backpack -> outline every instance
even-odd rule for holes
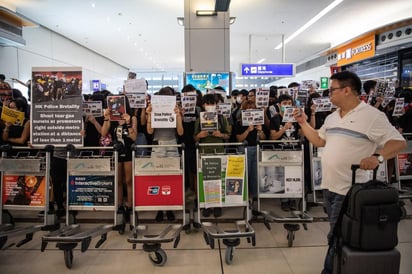
[[[373,179],[367,183],[359,184],[353,184],[346,196],[342,206],[341,213],[336,226],[340,226],[340,237],[345,245],[361,250],[369,251],[388,250],[392,249],[398,244],[397,229],[402,213],[402,209],[399,202],[399,197],[397,189],[389,186],[386,183],[376,180],[376,176],[377,170],[374,170]],[[355,180],[355,173],[360,165],[352,165],[352,184]]]

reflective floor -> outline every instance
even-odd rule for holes
[[[173,248],[173,243],[161,244],[167,256],[167,261],[164,266],[154,266],[148,257],[148,253],[142,251],[142,245],[138,243],[135,251],[126,239],[131,236],[128,225],[125,232],[122,236],[116,231],[109,232],[106,241],[98,248],[94,247],[100,237],[93,238],[89,248],[85,252],[81,252],[79,244],[74,250],[71,269],[66,268],[63,252],[57,248],[54,243],[49,243],[45,251],[41,252],[41,237],[49,232],[35,232],[33,240],[17,248],[13,243],[17,243],[23,236],[10,238],[0,252],[0,273],[26,274],[63,273],[123,273],[231,273],[242,274],[279,273],[283,274],[292,273],[320,273],[327,248],[326,243],[326,235],[328,231],[328,223],[324,220],[325,215],[322,207],[318,206],[310,209],[309,213],[316,218],[314,222],[307,225],[308,230],[301,229],[296,232],[292,247],[288,247],[287,233],[282,223],[271,223],[270,231],[259,219],[252,223],[256,237],[256,243],[254,247],[244,239],[234,250],[233,259],[230,265],[225,262],[226,254],[226,248],[221,241],[216,241],[215,248],[211,249],[205,242],[202,232],[193,230],[188,232],[182,231],[180,241],[177,248]],[[400,222],[398,230],[399,243],[397,247],[401,254],[401,274],[410,274],[412,267],[412,219],[408,218]],[[100,219],[108,223],[110,214],[106,212],[102,215],[92,212],[80,212],[77,218],[81,229],[86,231],[90,229],[102,225],[95,221]],[[223,210],[223,215],[219,221],[222,227],[229,225],[241,209],[231,208]],[[165,225],[153,223],[155,213],[146,213],[138,216],[156,230],[161,228]],[[412,203],[407,199],[406,206],[408,214],[412,214]],[[177,215],[178,221],[182,215]],[[209,220],[214,221],[214,217]]]

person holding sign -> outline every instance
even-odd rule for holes
[[[279,113],[272,117],[270,121],[270,140],[286,140],[286,142],[279,145],[282,148],[293,148],[295,144],[287,143],[288,140],[300,140],[299,128],[300,129],[298,122],[288,121],[284,121],[285,111],[286,113],[287,108],[291,108],[293,104],[293,98],[289,95],[283,94],[279,96],[279,103],[280,109]],[[285,211],[296,210],[296,201],[292,199],[282,198],[281,201],[281,209]]]
[[[133,180],[132,175],[132,151],[131,146],[135,141],[137,137],[137,119],[133,115],[126,96],[125,97],[125,111],[120,118],[118,116],[114,122],[109,119],[113,116],[109,108],[104,110],[104,120],[101,129],[101,135],[105,136],[110,133],[114,142],[120,143],[124,146],[119,153],[118,162],[119,160],[117,181],[118,187],[118,203],[119,207],[118,212],[124,214],[126,222],[130,221],[130,215],[132,203],[132,184]],[[127,188],[127,199],[125,203],[123,200],[123,183],[125,183]]]
[[[194,141],[202,143],[223,143],[229,139],[231,131],[229,124],[227,120],[224,116],[217,114],[216,106],[217,104],[215,96],[212,94],[205,94],[202,99],[202,106],[205,111],[200,113],[200,117],[196,120],[194,134]],[[221,146],[216,146],[204,148],[203,153],[207,152],[214,153],[219,152],[223,152],[223,145]],[[221,208],[214,208],[213,213],[215,217],[220,217],[222,213]],[[212,208],[208,208],[203,210],[203,216],[208,217],[211,213]]]
[[[176,103],[176,98],[173,98],[174,94],[174,90],[170,87],[162,87],[155,96],[152,96],[152,102],[146,107],[147,121],[146,123],[147,127],[147,133],[153,136],[153,144],[164,145],[177,145],[177,136],[182,136],[184,132],[182,115],[180,110]],[[151,156],[154,157],[178,156],[178,152],[177,147],[174,149],[163,147],[153,148]],[[173,211],[167,211],[166,216],[169,221],[174,221],[175,217]],[[163,211],[158,211],[156,217],[156,221],[161,222],[164,217]],[[167,98],[169,95],[171,100],[166,99],[162,101],[160,98],[157,102],[156,95],[164,96]],[[159,122],[159,124],[165,127],[158,127],[152,123]],[[172,110],[174,111],[175,117],[173,120]],[[167,111],[158,111],[158,109],[164,109]],[[160,117],[158,122],[155,117]],[[174,106],[170,106],[171,102],[173,102]],[[167,114],[168,115],[163,117],[163,114]]]
[[[26,146],[30,136],[30,121],[24,114],[26,113],[28,105],[25,98],[17,98],[10,101],[8,107],[11,111],[23,113],[21,116],[23,117],[22,121],[17,121],[21,119],[17,119],[15,124],[8,122],[5,123],[5,128],[3,129],[2,140],[7,143],[13,146]],[[3,112],[7,110],[6,108],[3,108]]]
[[[242,121],[238,121],[234,127],[234,133],[238,142],[242,142],[247,141],[247,156],[248,178],[248,183],[249,197],[253,199],[257,199],[257,139],[263,140],[267,138],[262,128],[262,124],[255,124],[252,120],[248,126],[242,125]],[[243,116],[245,115],[244,110],[252,110],[257,108],[253,100],[248,100],[243,102],[241,106],[242,112],[242,120],[245,120]],[[261,120],[263,124],[263,119],[261,119]],[[249,95],[251,94],[249,91]]]

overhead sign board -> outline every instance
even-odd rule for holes
[[[295,68],[294,64],[288,64],[283,63],[279,64],[242,64],[242,76],[254,76],[275,77],[293,77],[295,74]]]
[[[338,58],[337,65],[340,66],[346,65],[352,63],[373,57],[375,56],[375,33],[373,32],[355,40],[344,46],[338,48]]]

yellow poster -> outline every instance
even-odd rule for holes
[[[6,121],[4,122],[9,122],[14,125],[23,125],[24,117],[24,112],[16,111],[18,110],[11,109],[5,106],[3,106],[1,116],[1,120]]]
[[[245,157],[244,155],[241,155],[237,156],[228,156],[227,166],[226,173],[226,177],[235,178],[243,178],[245,173]]]

